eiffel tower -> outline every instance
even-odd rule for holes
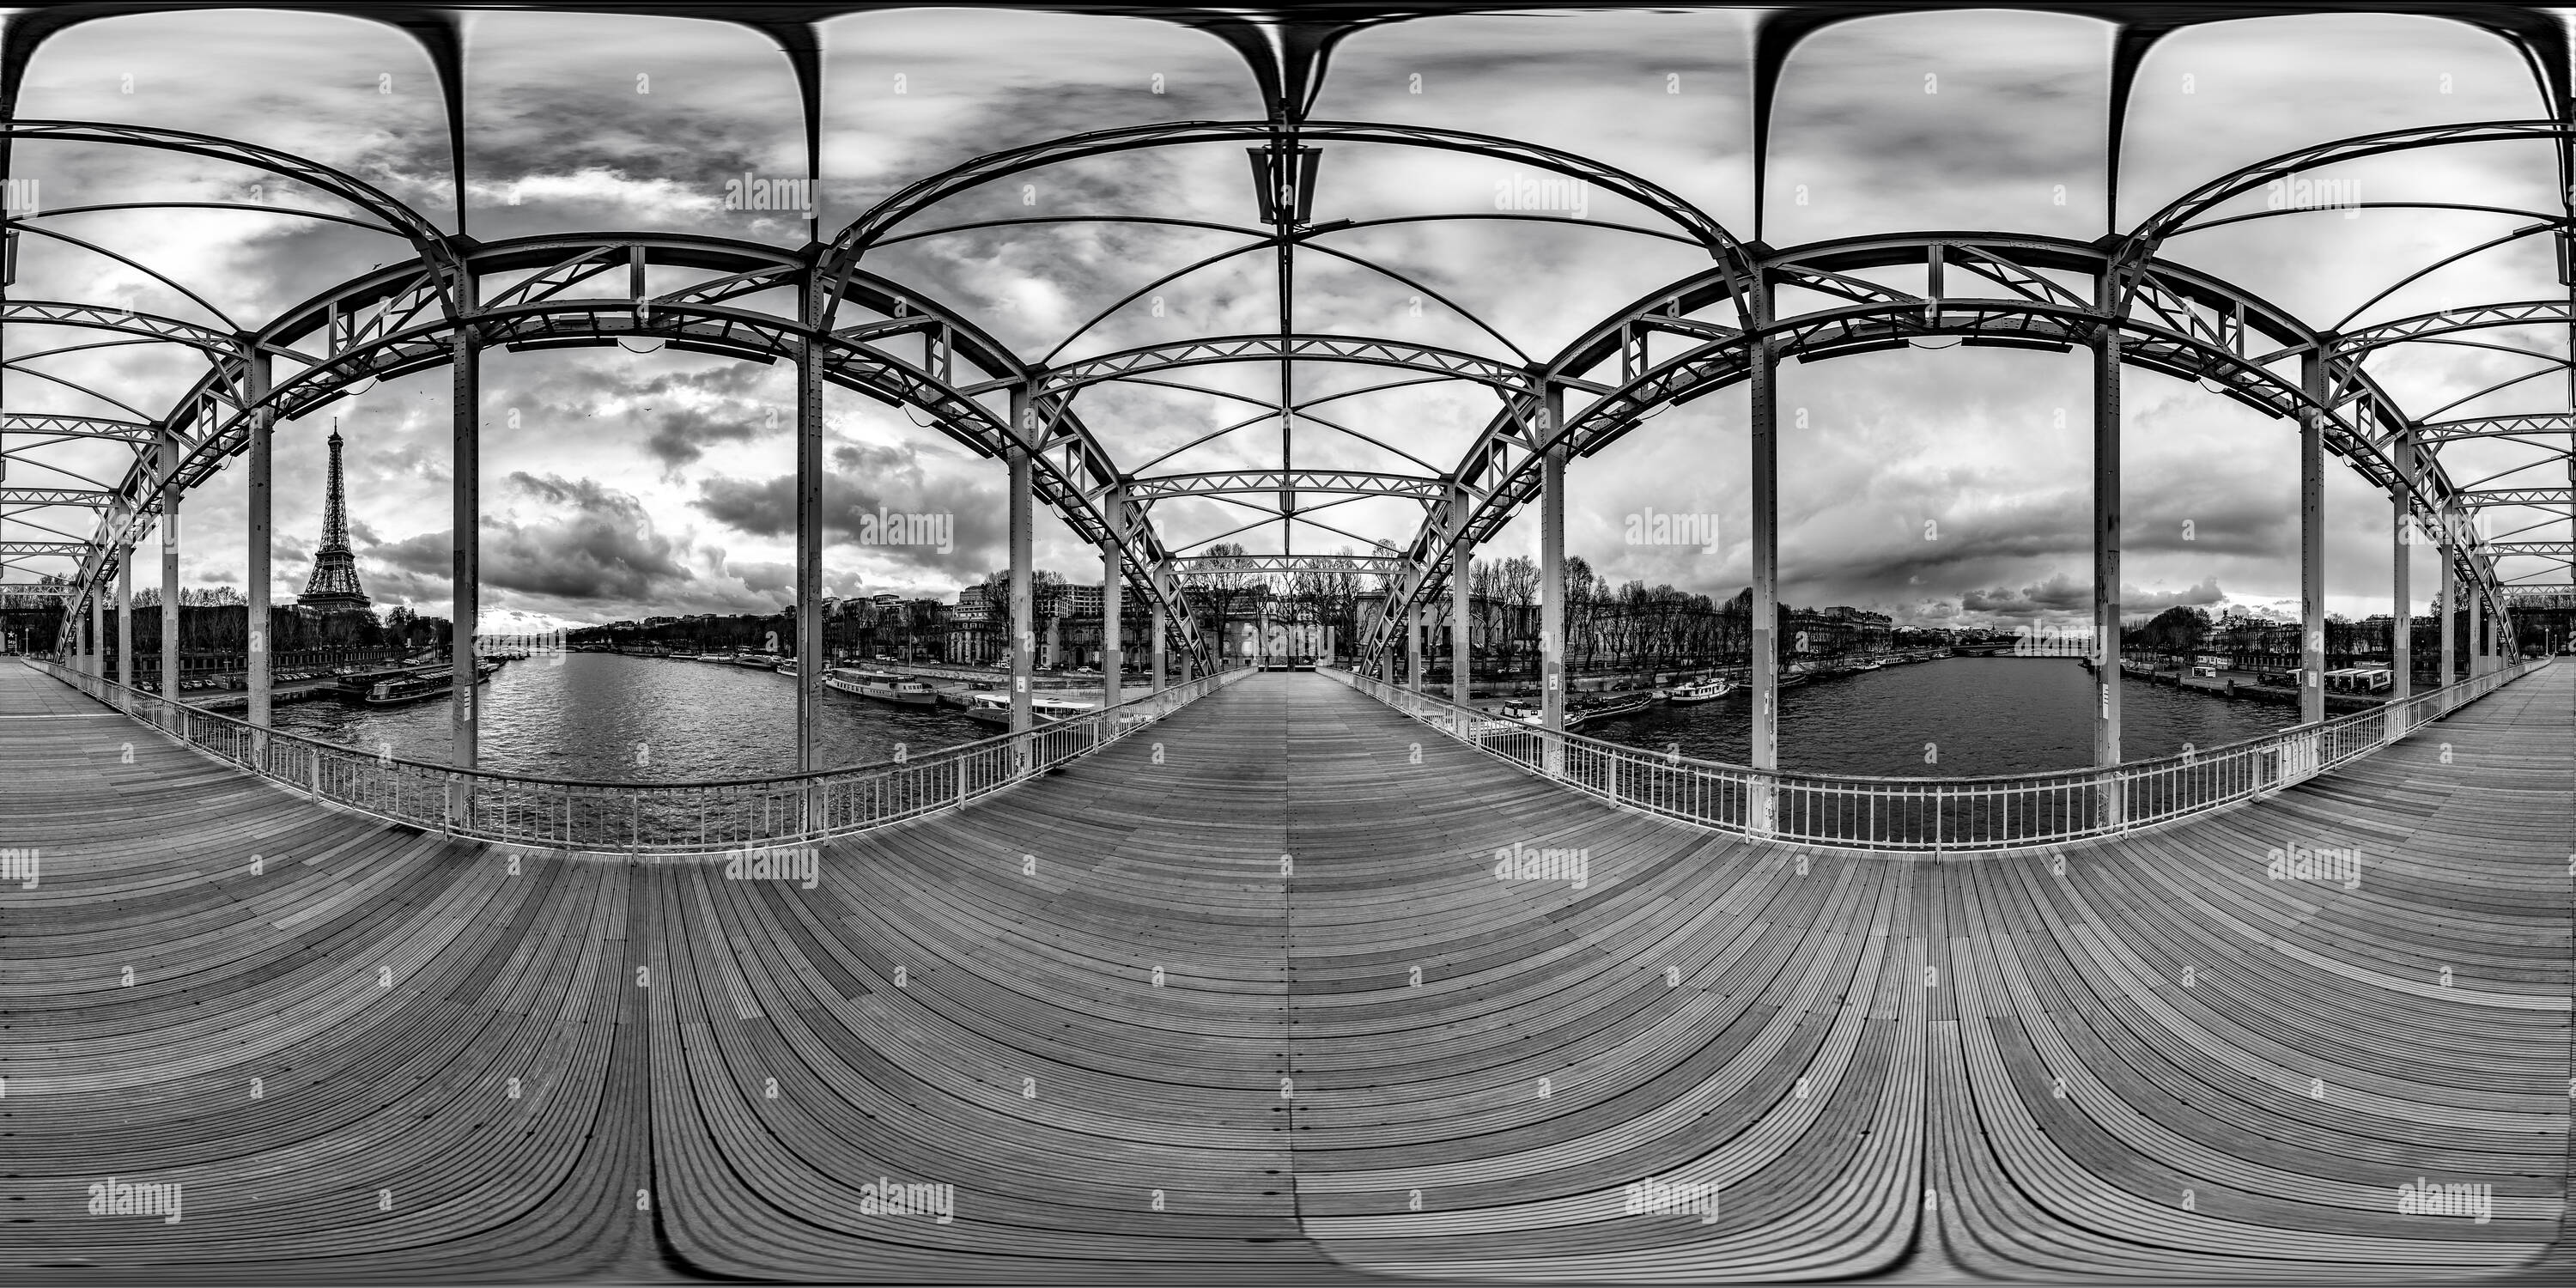
[[[342,460],[342,439],[335,421],[329,441],[330,458],[324,528],[310,580],[297,605],[321,611],[366,611],[372,603],[363,592],[348,540]]]

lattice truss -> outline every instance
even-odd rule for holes
[[[0,319],[11,342],[0,426],[0,558],[10,593],[61,594],[69,613],[110,581],[165,507],[241,455],[258,416],[296,422],[384,379],[449,364],[462,346],[544,348],[646,339],[749,360],[807,362],[819,379],[898,406],[978,456],[1031,455],[1038,496],[1083,540],[1120,546],[1135,589],[1186,623],[1192,584],[1212,570],[1259,573],[1330,567],[1381,578],[1395,607],[1431,602],[1451,574],[1451,551],[1487,541],[1535,498],[1546,453],[1594,454],[1668,408],[1745,380],[1757,353],[1814,360],[1942,337],[2062,351],[2115,339],[2120,361],[2178,377],[2290,423],[2319,417],[2328,452],[2384,493],[2401,493],[2428,531],[2464,534],[2449,548],[2460,576],[2494,604],[2572,582],[2570,444],[2576,408],[2511,415],[2453,414],[2503,387],[2567,389],[2576,309],[2566,288],[2369,323],[2304,318],[2169,255],[2179,237],[2227,224],[2317,211],[2246,209],[2269,185],[2363,158],[2491,144],[2539,144],[2555,158],[2556,207],[2397,201],[2358,205],[2482,210],[2513,221],[2506,235],[2432,260],[2387,268],[2379,301],[2441,269],[2525,243],[2568,243],[2571,142],[2565,45],[2550,19],[2470,15],[2523,50],[2553,118],[2400,129],[2318,143],[2227,172],[2110,235],[2091,240],[1991,232],[1903,231],[1781,248],[1735,230],[1650,176],[1556,147],[1427,124],[1314,117],[1342,25],[1242,11],[1166,13],[1232,46],[1259,92],[1256,118],[1142,124],[1001,148],[907,182],[801,248],[678,233],[571,233],[482,242],[445,230],[467,216],[415,209],[348,171],[244,141],[116,122],[17,119],[19,93],[34,52],[77,19],[13,23],[0,38],[0,149],[75,144],[213,159],[309,201],[250,203],[143,199],[9,212],[10,281],[24,255],[93,257],[141,273],[195,304],[188,317],[9,291]],[[1442,291],[1384,235],[1499,220],[1530,234],[1685,248],[1706,266],[1659,285],[1549,352]],[[1072,222],[1163,229],[1214,249],[1137,271],[1131,291],[1038,345],[1007,341],[990,306],[927,296],[874,266],[897,247]],[[294,213],[376,233],[398,252],[262,321],[227,316],[190,285],[71,230],[104,210],[230,208]],[[1333,208],[1331,169],[1363,158],[1488,163],[1539,185],[1576,183],[1616,217],[1497,209],[1361,218]],[[1151,164],[1220,147],[1249,157],[1237,194],[1130,210],[976,217],[990,196],[1078,163]],[[1264,323],[1140,345],[1105,344],[1109,324],[1211,275],[1251,273],[1276,294]],[[2405,405],[2382,384],[2382,355],[2460,345],[2522,363],[2506,380],[2444,407]],[[1839,18],[1789,7],[1753,20],[1753,208],[1761,210],[1774,97],[1791,50]],[[1456,322],[1434,343],[1423,329],[1311,316],[1298,285],[1329,273],[1363,275]],[[63,373],[57,363],[105,345],[181,354],[198,372],[176,399],[147,405]],[[2131,83],[2154,42],[2190,23],[2149,7],[2098,7],[2117,26],[2106,156],[2115,184]],[[816,30],[787,5],[743,21],[785,50],[804,92],[805,153],[818,168],[825,149]],[[1136,446],[1116,431],[1128,398],[1160,396],[1224,409],[1198,437]],[[431,55],[460,173],[464,124],[457,28],[415,13],[402,20]],[[1431,453],[1413,428],[1429,395],[1477,410],[1463,446]],[[1364,643],[1381,651],[1397,639],[1391,613]],[[1239,563],[1207,552],[1227,540],[1254,547]]]

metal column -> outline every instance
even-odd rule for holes
[[[2327,395],[2325,362],[2320,351],[2312,350],[2301,357],[2302,385],[2311,402],[2303,402],[2300,419],[2300,535],[2302,600],[2300,698],[2300,722],[2309,726],[2324,720],[2325,608],[2323,481],[2324,464],[2322,404]]]
[[[1543,727],[1551,734],[1563,733],[1565,700],[1564,659],[1565,590],[1563,579],[1564,496],[1566,456],[1558,436],[1563,420],[1563,388],[1551,382],[1545,388],[1541,427],[1543,443],[1540,545],[1541,661]],[[1547,769],[1553,773],[1562,767],[1562,743],[1550,740],[1547,753]]]
[[[1159,692],[1166,687],[1165,656],[1165,643],[1168,626],[1167,610],[1158,599],[1152,606],[1151,635],[1149,653],[1152,691]]]
[[[2487,655],[2484,598],[2478,581],[2473,574],[2466,586],[2469,614],[2467,624],[2468,673],[2472,678],[2485,672]],[[2471,555],[2472,574],[2476,571],[2476,561]]]
[[[159,465],[162,485],[160,614],[162,622],[160,667],[162,696],[175,702],[180,695],[181,641],[179,580],[181,491],[175,477],[180,453],[175,434],[165,426],[159,432]]]
[[[1464,706],[1471,701],[1471,579],[1472,557],[1468,542],[1462,536],[1453,542],[1451,549],[1451,642],[1452,702]]]
[[[2391,679],[2390,709],[2398,712],[2411,693],[2411,552],[2415,543],[2411,503],[2416,471],[2415,428],[2410,424],[2401,429],[2394,443],[2397,478],[2392,491],[2393,529]]]
[[[270,727],[273,671],[270,648],[273,510],[272,474],[274,412],[266,404],[272,380],[271,356],[255,348],[245,356],[248,398],[253,403],[248,432],[246,489],[246,567],[247,722],[258,730]]]
[[[825,522],[821,492],[824,473],[823,361],[810,335],[821,324],[823,296],[809,275],[803,286],[804,321],[809,334],[797,347],[796,449],[796,660],[796,730],[799,772],[812,772],[821,767],[817,755],[817,729],[826,659],[823,644],[823,554]]]
[[[2116,328],[2106,323],[2093,341],[2093,614],[2096,693],[2092,721],[2094,765],[2104,768],[2116,767],[2122,760],[2121,605],[2122,402],[2120,341]],[[2117,307],[2117,278],[2106,274],[2101,283],[2101,306],[2106,310]],[[2120,803],[2116,790],[2106,790],[2100,799],[2115,816],[2099,821],[2115,824]]]
[[[452,344],[452,440],[451,703],[451,766],[473,768],[478,760],[475,633],[479,611],[479,353],[471,325],[458,327]]]
[[[2437,515],[2440,582],[2439,631],[2439,676],[2437,687],[2446,687],[2455,682],[2457,662],[2455,615],[2457,611],[2457,578],[2453,561],[2454,551],[2451,542],[2451,528],[2446,515]]]
[[[1776,352],[1768,338],[1758,338],[1749,357],[1749,473],[1751,546],[1748,678],[1752,718],[1749,758],[1755,770],[1777,770],[1778,757],[1777,444]],[[1766,792],[1756,792],[1750,826],[1765,832],[1775,826],[1772,797]],[[1758,325],[1768,325],[1768,285],[1757,283],[1754,293]]]
[[[134,642],[132,568],[133,547],[129,544],[120,546],[118,554],[118,664],[116,678],[127,687],[136,687],[136,677],[134,673]]]
[[[1011,659],[1010,728],[1013,733],[1025,733],[1034,723],[1031,684],[1035,640],[1032,577],[1032,461],[1026,445],[1035,428],[1030,389],[1025,383],[1011,387],[1011,424],[1016,440],[1007,450],[1008,478],[1009,603],[1013,631]]]
[[[1102,664],[1104,708],[1118,705],[1121,699],[1123,584],[1123,557],[1115,538],[1102,542],[1103,576],[1102,599]]]
[[[89,589],[88,601],[89,613],[89,637],[86,658],[86,673],[103,679],[105,672],[104,587],[93,583]]]
[[[1423,691],[1425,664],[1424,636],[1427,628],[1427,610],[1418,604],[1407,610],[1407,632],[1409,663],[1409,688],[1417,695]]]

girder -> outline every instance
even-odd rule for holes
[[[31,506],[76,506],[103,510],[122,499],[112,492],[99,490],[9,486],[0,488],[0,504]]]
[[[2390,321],[2340,335],[2334,339],[2336,353],[2355,358],[2379,347],[2461,331],[2528,324],[2566,324],[2576,315],[2567,299],[2512,302],[2438,311]]]
[[[774,248],[716,238],[662,233],[600,237],[543,236],[477,246],[462,266],[478,277],[533,271],[468,318],[482,344],[524,349],[610,344],[624,338],[661,339],[673,347],[765,362],[793,357],[809,331],[793,319],[723,303],[798,281],[804,262]],[[1163,570],[1168,553],[1141,505],[1119,493],[1120,472],[1108,454],[1060,397],[1043,401],[1040,423],[1018,427],[953,384],[948,372],[961,363],[983,371],[1018,372],[1022,367],[1008,349],[957,318],[870,274],[842,281],[843,298],[889,318],[815,335],[827,380],[889,403],[919,406],[941,432],[989,458],[1021,443],[1033,450],[1035,489],[1085,542],[1117,540],[1148,593],[1168,608],[1183,647],[1204,652],[1180,584]],[[367,382],[446,365],[453,359],[457,319],[430,307],[429,269],[415,263],[372,271],[291,308],[249,341],[309,366],[276,380],[266,403],[287,419],[309,415]],[[182,451],[176,476],[183,489],[198,486],[246,446],[250,414],[229,371],[218,369],[181,398],[168,421]],[[155,503],[161,480],[146,453],[131,465],[118,493],[144,498],[101,524],[99,548],[132,540]],[[645,272],[658,266],[716,270],[716,281],[654,293]],[[928,367],[884,350],[881,343],[918,335]],[[622,293],[582,296],[573,289],[611,274]],[[322,355],[308,358],[288,343],[319,336]],[[85,585],[104,567],[94,551],[78,576]],[[151,441],[149,426],[134,441]]]
[[[1774,287],[1805,284],[1823,273],[1848,283],[1857,271],[1919,264],[1926,272],[1926,293],[1880,288],[1883,299],[1832,306],[1779,320],[1763,333],[1783,356],[1809,360],[1896,348],[1918,337],[1960,335],[1969,343],[2061,349],[2084,343],[2109,320],[2120,330],[2123,363],[2217,385],[2224,395],[2276,417],[2293,417],[2311,400],[2298,383],[2267,370],[2264,363],[2330,342],[2285,311],[2207,274],[2158,260],[2136,266],[2123,312],[2115,319],[2039,275],[2042,268],[2097,276],[2112,270],[2115,243],[1972,233],[1928,233],[1855,238],[1776,251],[1762,261],[1763,280]],[[1717,338],[1639,370],[1630,336],[1680,307],[1707,307],[1720,301],[1728,285],[1707,272],[1688,283],[1656,292],[1603,322],[1542,369],[1542,380],[1621,358],[1621,382],[1549,431],[1533,433],[1533,408],[1515,404],[1496,416],[1462,457],[1455,475],[1471,490],[1464,505],[1436,504],[1404,549],[1406,566],[1390,596],[1391,608],[1362,644],[1370,654],[1391,645],[1405,609],[1438,591],[1448,574],[1444,553],[1461,537],[1477,545],[1492,537],[1538,489],[1540,452],[1560,440],[1575,457],[1594,454],[1635,427],[1655,408],[1707,395],[1747,377],[1750,338]],[[2382,489],[2400,485],[2392,450],[2408,420],[2354,358],[2330,359],[2325,446]],[[2436,459],[2420,484],[2407,481],[2414,509],[2430,519],[2456,491]],[[1998,298],[1965,298],[1944,294],[1958,268],[2007,292]],[[1833,290],[1840,300],[1865,292]]]
[[[150,424],[110,418],[18,412],[0,413],[0,433],[34,436],[45,435],[64,437],[97,437],[138,444],[153,443],[158,430]]]
[[[1677,225],[1718,259],[1725,272],[1740,273],[1750,268],[1750,257],[1741,243],[1716,220],[1690,202],[1645,179],[1582,156],[1518,140],[1428,127],[1379,123],[1281,120],[1159,123],[1066,136],[978,157],[914,182],[883,199],[837,234],[819,263],[827,279],[849,274],[869,248],[907,219],[971,189],[1020,172],[1093,156],[1144,149],[1245,141],[1290,146],[1335,141],[1434,148],[1523,163],[1578,178],[1649,209]]]
[[[0,119],[0,138],[107,144],[186,153],[261,169],[307,185],[354,205],[382,222],[383,231],[411,242],[417,256],[437,272],[443,283],[458,281],[463,268],[450,237],[408,205],[347,173],[300,156],[233,139],[140,125],[77,121]]]
[[[1200,577],[1225,574],[1312,572],[1348,572],[1382,575],[1396,573],[1404,561],[1394,556],[1336,555],[1198,555],[1173,557],[1169,562],[1176,574],[1185,577]]]
[[[2566,505],[2576,496],[2576,492],[2567,487],[2550,488],[2484,489],[2460,493],[2456,504],[2469,508],[2522,505]]]
[[[2520,438],[2565,436],[2576,432],[2576,413],[2555,413],[2471,418],[2427,423],[2418,428],[2419,442],[2437,443],[2466,438]]]
[[[2558,556],[2576,555],[2576,542],[2562,541],[2512,542],[2514,541],[2488,543],[2480,548],[2491,556],[2502,557],[2513,555]]]
[[[241,349],[235,335],[182,320],[115,307],[51,301],[10,300],[0,304],[0,322],[66,326],[102,330],[180,344],[199,349],[219,359],[237,359]]]
[[[63,556],[79,556],[91,553],[94,548],[87,543],[66,541],[61,542],[0,540],[0,557],[11,556],[21,557],[58,555]]]
[[[2460,123],[2408,128],[2340,139],[2282,153],[2236,170],[2196,187],[2139,223],[2130,233],[2117,239],[2122,268],[2139,265],[2159,254],[2163,241],[2188,230],[2199,216],[2235,197],[2259,188],[2275,177],[2370,156],[2429,147],[2469,143],[2532,140],[2563,140],[2576,135],[2576,127],[2547,119]]]
[[[1326,360],[1403,368],[1487,384],[1506,396],[1528,396],[1536,386],[1531,373],[1525,369],[1460,351],[1393,340],[1314,334],[1248,334],[1147,346],[1101,355],[1052,368],[1037,378],[1040,396],[1065,397],[1088,385],[1131,376],[1207,364],[1243,361]],[[969,394],[1007,386],[1011,381],[1001,380],[967,388]]]
[[[1182,474],[1133,479],[1126,484],[1127,494],[1140,503],[1177,496],[1278,492],[1282,490],[1339,494],[1397,496],[1435,502],[1446,495],[1447,483],[1432,477],[1362,471],[1308,470],[1257,470]]]

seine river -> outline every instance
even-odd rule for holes
[[[2093,680],[2076,659],[1959,656],[1801,684],[1781,692],[1780,762],[1783,769],[1869,776],[1969,776],[2068,770],[2090,765]],[[2223,698],[2124,678],[2121,695],[2123,758],[2145,759],[2255,738],[2296,723],[2297,707]],[[1582,726],[1582,735],[1663,751],[1678,743],[1682,755],[1737,764],[1748,763],[1751,727],[1749,695],[1741,689],[1715,702],[1683,707],[1664,705]]]
[[[710,780],[795,773],[795,682],[775,672],[730,665],[594,653],[541,655],[503,665],[484,691],[479,747],[480,767],[500,772],[585,781]],[[945,707],[899,707],[824,689],[817,747],[825,767],[890,760],[900,743],[912,754],[975,740],[1001,732]],[[275,727],[372,751],[388,741],[397,757],[434,762],[447,760],[450,705],[443,699],[394,708],[367,708],[325,698],[276,706]]]
[[[595,781],[690,780],[754,777],[794,772],[794,691],[789,677],[743,667],[575,652],[508,663],[493,678],[484,698],[481,759],[485,768],[504,772]],[[2090,762],[2090,677],[2071,659],[1951,658],[1800,685],[1782,692],[1781,763],[1792,770],[1890,776],[2003,774],[2081,768]],[[2124,753],[2138,759],[2249,739],[2295,723],[2295,707],[2239,702],[2130,681],[2124,684]],[[998,731],[949,709],[897,707],[825,690],[819,743],[826,767],[886,760],[901,746],[914,754],[990,736]],[[372,751],[387,742],[398,757],[441,763],[448,749],[448,707],[444,701],[375,710],[324,699],[277,706],[277,727]],[[1750,704],[1741,690],[1718,702],[1688,707],[1660,706],[1583,727],[1588,736],[1741,765],[1749,756]]]

